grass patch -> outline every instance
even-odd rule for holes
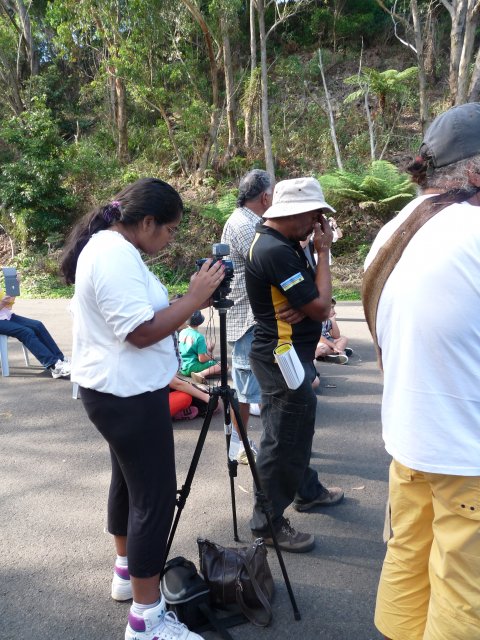
[[[333,297],[338,301],[361,301],[361,292],[358,290],[350,289],[334,288],[333,293]]]

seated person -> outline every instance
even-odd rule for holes
[[[327,362],[331,362],[339,364],[344,364],[348,363],[348,357],[353,354],[353,350],[347,347],[348,338],[341,335],[336,318],[336,314],[335,310],[336,300],[332,297],[332,304],[329,317],[322,325],[322,334],[316,348],[315,355],[316,360],[321,360]]]
[[[191,376],[194,381],[201,383],[205,383],[205,378],[210,376],[219,375],[221,370],[220,365],[212,356],[213,345],[207,343],[204,335],[198,331],[197,327],[203,323],[205,318],[200,311],[195,311],[190,318],[186,327],[179,332],[178,339],[178,347],[182,362],[180,373],[185,376]]]
[[[17,339],[33,354],[46,370],[50,371],[53,378],[68,377],[70,373],[70,361],[63,354],[42,322],[15,314],[12,309],[16,297],[7,296],[0,289],[0,333]]]
[[[170,391],[169,396],[170,413],[173,420],[191,420],[198,416],[202,417],[206,414],[207,406],[210,397],[208,393],[187,381],[175,376],[169,384]],[[214,412],[215,414],[221,410],[220,400]]]

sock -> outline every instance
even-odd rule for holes
[[[240,440],[239,436],[236,430],[232,424],[232,431],[230,441],[229,453],[229,457],[231,460],[235,460],[241,446],[242,446]]]
[[[159,605],[160,603],[160,599],[157,600],[157,601],[151,604],[147,604],[147,605],[137,603],[133,601],[130,609],[133,614],[143,617],[143,613],[147,610],[155,607]]]
[[[115,562],[115,565],[119,567],[124,567],[128,568],[128,560],[127,556],[121,556],[117,554]]]

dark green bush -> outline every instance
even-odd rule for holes
[[[2,122],[0,126],[0,141],[5,148],[0,161],[0,221],[18,244],[24,248],[28,245],[41,246],[47,237],[55,233],[61,233],[68,227],[75,198],[64,189],[62,179],[66,168],[64,144],[49,110],[41,99],[35,99],[30,110]]]

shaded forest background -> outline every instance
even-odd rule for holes
[[[252,168],[267,168],[277,180],[302,175],[318,176],[345,235],[334,247],[335,288],[339,297],[358,292],[362,260],[378,228],[395,214],[415,193],[402,169],[415,152],[430,118],[452,105],[478,99],[480,71],[478,22],[479,0],[282,0],[54,0],[0,0],[0,263],[16,264],[23,276],[23,291],[35,295],[67,295],[58,275],[58,259],[64,239],[75,220],[140,176],[160,176],[181,191],[187,211],[176,242],[150,265],[175,291],[183,288],[197,258],[209,255],[211,243],[218,241],[224,220],[234,208],[239,177]]]

